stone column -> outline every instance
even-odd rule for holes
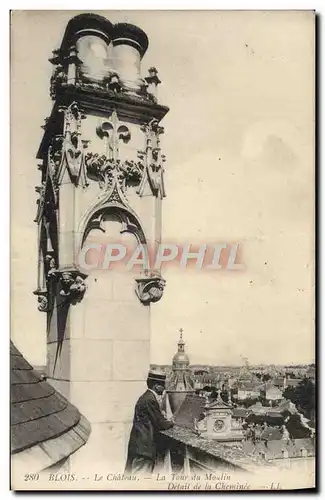
[[[91,272],[87,279],[87,290],[81,303],[70,306],[60,355],[50,382],[68,398],[91,423],[92,431],[86,446],[70,458],[70,471],[86,470],[117,472],[123,472],[125,464],[128,440],[136,401],[146,388],[146,379],[150,363],[150,306],[142,305],[135,292],[135,273],[119,270],[98,270]],[[53,342],[49,344],[49,364],[54,366],[55,356],[60,343],[52,337]],[[107,229],[111,235],[118,223],[109,222]],[[58,324],[57,318],[54,319],[54,329]]]

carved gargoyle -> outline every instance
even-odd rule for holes
[[[60,277],[60,282],[61,288],[60,295],[63,297],[67,297],[73,303],[79,302],[83,297],[87,288],[83,278],[80,275],[69,272],[63,272]]]
[[[152,302],[156,302],[160,300],[163,294],[166,282],[161,276],[157,276],[153,275],[155,276],[150,276],[142,278],[136,278],[136,286],[135,290],[137,295],[139,299],[144,305],[148,305]]]

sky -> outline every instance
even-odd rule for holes
[[[149,37],[149,48],[141,63],[143,75],[152,64],[157,67],[162,83],[159,88],[159,102],[171,108],[162,123],[165,129],[161,144],[167,158],[165,179],[167,196],[163,203],[163,239],[168,242],[205,243],[240,243],[244,271],[210,271],[180,270],[175,265],[165,269],[166,288],[162,300],[152,306],[151,363],[169,363],[176,349],[179,328],[183,327],[187,353],[192,363],[237,364],[246,356],[251,363],[308,363],[314,361],[314,282],[313,278],[314,144],[314,18],[312,12],[276,11],[272,12],[218,11],[160,11],[154,12],[98,11],[112,22],[130,22],[142,28]],[[42,135],[41,125],[50,112],[49,83],[52,67],[48,61],[53,50],[59,46],[66,24],[78,11],[27,11],[14,13],[12,22],[11,119],[12,273],[12,338],[33,364],[43,364],[45,356],[45,315],[38,312],[35,298],[37,259],[34,186],[39,183],[36,154]]]

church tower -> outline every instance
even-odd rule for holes
[[[91,425],[91,434],[86,446],[71,458],[70,469],[76,470],[83,466],[97,470],[104,466],[108,472],[123,471],[127,445],[135,401],[145,388],[145,382],[150,363],[150,306],[162,297],[165,281],[149,259],[150,249],[155,249],[161,240],[161,206],[165,192],[163,175],[165,159],[159,144],[164,131],[160,122],[169,109],[158,103],[157,88],[160,82],[156,68],[150,68],[148,77],[142,78],[141,61],[148,47],[148,37],[139,27],[124,23],[113,24],[101,16],[83,13],[70,20],[66,28],[60,48],[54,51],[50,61],[54,67],[50,86],[53,108],[43,127],[44,133],[37,156],[41,175],[36,221],[38,225],[38,284],[36,292],[39,310],[47,315],[47,380],[85,415]],[[142,266],[128,267],[130,257],[137,248],[143,249]],[[117,262],[116,244],[121,252],[125,252],[125,260]]]
[[[173,414],[177,411],[187,394],[194,392],[194,382],[190,368],[190,361],[188,356],[185,351],[185,343],[183,339],[183,329],[179,329],[180,337],[177,345],[178,349],[173,358],[172,365],[172,373],[170,378],[167,383],[167,393],[169,397],[170,408]]]

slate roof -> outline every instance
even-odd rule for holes
[[[243,449],[248,456],[253,456],[258,454],[264,456],[266,460],[273,460],[287,458],[302,458],[302,451],[303,449],[307,451],[307,457],[315,457],[315,446],[314,441],[310,438],[306,439],[299,439],[286,441],[277,439],[268,442],[267,446],[262,442],[254,444],[250,441],[245,441],[243,444]],[[288,455],[285,458],[283,451],[286,451]]]
[[[47,465],[50,457],[50,464],[56,463],[56,456],[59,460],[68,456],[85,444],[90,433],[90,425],[74,406],[41,377],[25,359],[11,341],[10,348],[11,376],[11,454],[15,455],[38,446],[47,454]],[[64,435],[68,435],[68,442],[65,447],[65,452],[61,453]],[[58,445],[61,450],[56,449]]]
[[[315,457],[315,443],[313,439],[309,438],[304,439],[286,440],[279,439],[267,441],[267,445],[262,441],[254,444],[251,440],[246,440],[241,443],[221,443],[212,439],[207,439],[194,433],[188,429],[176,425],[172,428],[160,433],[177,442],[182,443],[216,458],[218,462],[223,461],[227,462],[245,470],[258,472],[257,467],[261,466],[274,465],[274,460],[287,458],[284,455],[283,450],[287,451],[289,458],[303,458],[302,453],[303,449],[307,451],[307,457]]]
[[[251,405],[248,409],[253,413],[256,415],[265,415],[270,409],[270,407],[264,406],[263,406],[261,402],[258,402],[253,405]]]
[[[221,397],[220,393],[219,391],[217,398],[209,402],[207,406],[210,409],[217,409],[221,408],[226,409],[232,409],[232,405],[225,402],[223,400]]]
[[[262,431],[261,436],[260,436],[262,440],[266,440],[265,439],[269,441],[277,440],[281,440],[282,436],[281,430],[277,428],[268,427]]]
[[[188,369],[183,371],[176,371],[171,373],[170,377],[167,382],[167,389],[169,392],[176,391],[186,391],[194,389],[194,380],[190,371]]]
[[[278,404],[277,408],[278,408],[280,412],[287,411],[293,414],[297,413],[297,410],[295,406],[290,400],[284,399]]]
[[[295,387],[303,380],[301,379],[295,378],[291,379],[289,377],[286,381],[286,386],[290,386]]]
[[[272,382],[267,382],[265,385],[265,390],[275,390],[273,389],[279,390]]]
[[[306,373],[306,377],[313,378],[315,378],[316,374],[316,372],[315,367],[312,367],[310,366],[307,371]]]
[[[233,409],[232,416],[235,418],[243,418],[247,417],[250,412],[250,410],[245,408],[242,408],[238,407]]]
[[[250,391],[254,391],[258,392],[258,384],[254,383],[250,381],[239,382],[238,388],[239,390]]]
[[[302,449],[307,450],[307,457],[311,457],[315,456],[315,445],[313,439],[309,438],[305,439],[293,439],[285,440],[281,439],[282,435],[280,429],[270,428],[264,429],[261,434],[261,442],[253,443],[252,440],[246,440],[241,443],[221,443],[212,439],[208,439],[194,432],[193,426],[194,418],[199,419],[205,408],[205,398],[195,395],[188,395],[175,415],[175,427],[160,433],[178,443],[182,443],[192,448],[205,453],[215,458],[218,462],[223,461],[227,462],[237,467],[250,471],[256,471],[256,467],[261,466],[274,465],[273,460],[282,459],[286,458],[282,450],[286,450],[289,458],[303,458],[302,453]],[[245,410],[239,408],[233,410]],[[263,440],[267,440],[266,445]]]
[[[221,443],[212,439],[207,439],[194,433],[189,429],[176,425],[172,428],[160,433],[170,438],[178,443],[182,443],[190,447],[199,451],[204,452],[213,457],[215,457],[220,467],[220,460],[227,462],[245,470],[252,470],[261,462],[265,463],[261,456],[257,454],[252,458],[247,456],[242,444],[228,443]]]
[[[194,430],[194,419],[200,420],[205,410],[206,401],[204,397],[199,396],[195,394],[187,394],[187,395],[179,408],[175,414],[174,417],[175,424],[189,429]]]
[[[276,378],[273,380],[273,384],[274,386],[282,388],[284,383],[284,378],[282,377],[278,377],[280,378]]]

